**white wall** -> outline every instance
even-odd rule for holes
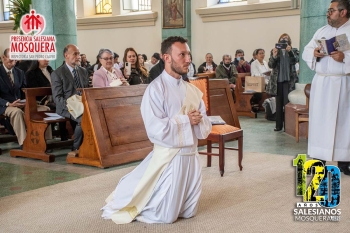
[[[292,47],[299,48],[300,28],[300,15],[292,16],[266,18],[250,19],[203,23],[201,18],[192,10],[192,48],[193,60],[196,65],[197,66],[204,62],[206,53],[211,52],[214,58],[214,62],[219,63],[222,59],[222,55],[226,53],[231,54],[233,58],[237,49],[243,49],[245,52],[245,60],[251,61],[253,51],[258,48],[262,48],[265,49],[265,60],[268,60],[270,51],[274,46],[281,34],[288,33],[292,40]],[[192,9],[202,7],[199,1],[192,1]]]
[[[78,30],[77,34],[78,38],[78,46],[81,53],[86,53],[88,60],[92,63],[96,62],[96,56],[101,48],[106,48],[110,49],[115,52],[120,56],[118,61],[122,61],[125,49],[129,47],[133,47],[138,53],[147,55],[149,59],[154,52],[160,52],[161,37],[161,33],[160,24],[158,27],[157,22],[156,26],[150,27],[143,27],[121,28],[108,29],[92,30]]]
[[[251,19],[214,22],[203,23],[201,18],[195,13],[195,9],[203,6],[202,1],[192,1],[192,48],[193,60],[197,67],[202,63],[207,52],[211,52],[216,63],[220,62],[223,54],[227,53],[234,56],[236,49],[244,49],[246,60],[250,60],[252,56],[252,52],[257,48],[263,48],[268,53],[264,60],[268,60],[269,52],[274,46],[281,34],[287,32],[291,37],[293,42],[292,47],[299,48],[300,26],[300,15],[292,16]],[[88,60],[93,63],[100,48],[108,48],[120,55],[120,60],[123,58],[124,50],[128,47],[134,47],[138,53],[144,53],[150,58],[153,53],[160,51],[161,37],[161,5],[160,1],[153,1],[152,10],[158,12],[158,16],[155,26],[88,30],[78,30],[77,34],[78,40],[78,46],[81,52],[87,54]],[[12,33],[0,33],[0,47],[1,51],[9,45],[9,37]]]
[[[93,64],[96,60],[96,56],[100,48],[108,48],[119,55],[119,61],[122,61],[125,49],[132,46],[139,54],[146,54],[149,60],[154,52],[160,52],[160,45],[162,41],[161,26],[161,1],[152,1],[152,11],[158,12],[158,16],[154,26],[123,28],[104,29],[96,30],[78,30],[77,34],[78,44],[81,53],[85,53],[89,61]]]

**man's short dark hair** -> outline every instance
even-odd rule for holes
[[[331,3],[336,2],[338,3],[338,10],[345,10],[343,9],[347,10],[347,12],[346,17],[349,18],[350,18],[350,1],[348,0],[331,0]]]
[[[243,53],[244,56],[244,51],[241,49],[237,49],[235,55],[240,54],[238,53]]]
[[[117,53],[113,53],[114,60],[115,58],[119,58],[119,55]]]
[[[170,54],[171,52],[171,48],[174,43],[178,42],[183,43],[187,43],[188,41],[188,40],[182,37],[178,36],[171,36],[164,40],[161,44],[161,53],[164,54]]]
[[[160,54],[159,53],[155,53],[151,56],[157,59],[158,60],[160,60]]]

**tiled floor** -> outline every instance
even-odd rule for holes
[[[138,162],[131,163],[106,169],[102,169],[88,166],[67,164],[65,160],[68,149],[54,150],[53,154],[57,157],[55,163],[46,163],[38,160],[23,158],[11,158],[8,150],[19,146],[15,143],[0,144],[4,154],[0,155],[0,197],[6,196],[42,187],[59,183],[114,170],[133,165],[138,164]],[[294,155],[307,152],[307,139],[300,139],[300,143],[295,143],[295,138],[286,134],[282,131],[278,132],[274,132],[275,122],[265,120],[261,112],[256,119],[245,117],[240,117],[240,122],[241,126],[244,131],[244,152],[258,152],[285,155]],[[236,142],[230,142],[230,144],[236,144]]]

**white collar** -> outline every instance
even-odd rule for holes
[[[174,77],[168,74],[165,70],[165,68],[162,73],[162,75],[166,81],[166,82],[170,83],[170,84],[175,86],[179,86],[181,85],[183,80],[182,79],[181,74],[180,77],[181,78],[177,79]]]
[[[68,68],[69,69],[72,74],[74,69],[73,67],[72,67],[66,63],[65,63]]]
[[[116,73],[114,69],[114,67],[112,67],[112,71],[111,72],[106,69],[102,66],[100,67],[108,74],[109,73],[113,73],[111,74]]]

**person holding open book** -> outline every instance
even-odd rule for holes
[[[304,60],[310,68],[316,72],[311,85],[309,112],[309,128],[308,155],[315,158],[326,161],[338,161],[338,166],[345,175],[350,175],[350,136],[349,132],[350,126],[350,108],[349,104],[350,94],[350,50],[340,51],[339,50],[331,52],[330,55],[325,55],[322,50],[317,41],[324,38],[328,40],[336,36],[348,37],[342,44],[349,44],[350,32],[350,2],[347,0],[332,0],[327,13],[327,25],[317,30],[310,42],[306,45],[302,56]]]

